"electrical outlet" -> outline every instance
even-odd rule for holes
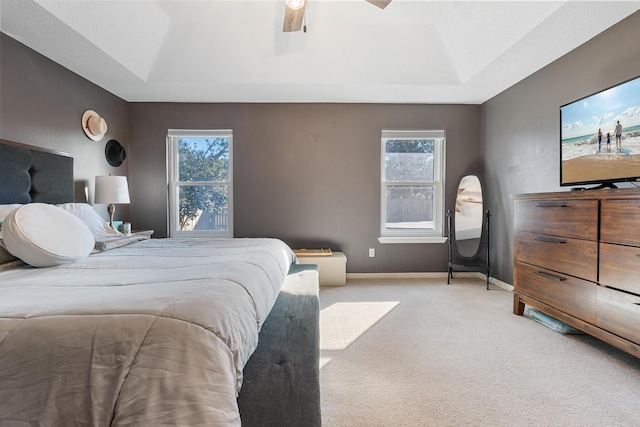
[[[375,249],[373,248],[369,248],[369,257],[375,257]]]

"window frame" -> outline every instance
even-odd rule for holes
[[[446,142],[446,134],[444,130],[381,130],[381,150],[380,203],[380,243],[444,243],[447,239],[444,234],[445,176]],[[397,140],[404,139],[410,140],[423,139],[434,140],[434,176],[432,181],[391,182],[385,180],[386,170],[386,144],[388,140]],[[429,187],[433,189],[433,216],[434,222],[433,229],[419,229],[415,228],[391,229],[386,227],[386,192],[388,187],[407,186]]]
[[[169,129],[166,137],[167,153],[167,174],[168,204],[167,209],[168,213],[167,224],[169,231],[169,237],[209,237],[234,238],[233,213],[233,129],[195,130]],[[182,138],[227,138],[229,142],[228,177],[228,181],[179,181],[178,140]],[[184,186],[226,186],[228,198],[227,203],[227,230],[208,230],[186,231],[179,230],[178,224],[179,218],[179,189]]]

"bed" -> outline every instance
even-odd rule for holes
[[[285,243],[277,239],[152,239],[107,236],[101,243],[88,219],[74,211],[86,212],[86,206],[73,203],[73,160],[65,155],[5,142],[0,144],[0,205],[15,205],[5,215],[2,237],[20,257],[0,264],[0,421],[12,425],[231,425],[320,425],[317,368],[317,271],[295,266],[295,255]],[[95,241],[91,253],[80,259],[37,268],[30,258],[32,249],[21,253],[14,235],[32,221],[39,222],[39,208],[48,215],[65,211],[62,229],[71,215],[85,223]],[[301,327],[292,327],[291,318],[302,318]],[[87,233],[73,230],[67,238]]]

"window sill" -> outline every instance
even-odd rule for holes
[[[425,243],[432,243],[441,244],[447,242],[447,237],[438,236],[428,237],[418,237],[396,236],[382,236],[378,238],[378,239],[381,244],[394,244],[398,243],[402,244]]]

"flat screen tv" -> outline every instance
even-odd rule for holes
[[[585,97],[560,107],[560,186],[572,186],[588,184],[599,184],[598,187],[615,187],[615,182],[634,181],[640,179],[640,76],[633,79]]]

